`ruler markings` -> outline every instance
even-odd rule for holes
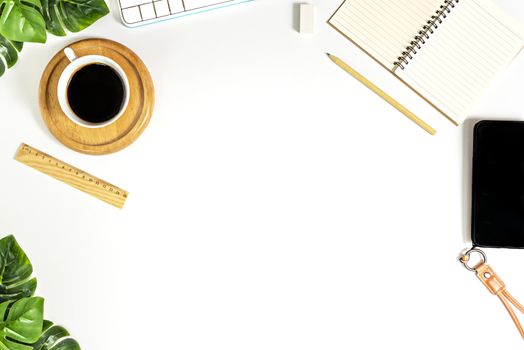
[[[122,208],[128,196],[128,192],[116,186],[53,157],[26,144],[21,144],[16,155],[15,159],[24,164],[54,178],[110,204],[119,208]]]

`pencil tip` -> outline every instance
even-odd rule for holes
[[[330,53],[326,52],[327,57],[328,56],[331,56]]]

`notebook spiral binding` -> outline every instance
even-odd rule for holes
[[[447,16],[460,0],[444,0],[444,5],[440,5],[440,9],[436,11],[436,14],[431,16],[431,17],[422,28],[410,43],[402,53],[394,64],[395,68],[401,68],[403,71],[409,62],[418,51],[426,42],[434,32]]]

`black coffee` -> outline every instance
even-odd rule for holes
[[[103,64],[91,64],[83,67],[74,73],[70,81],[67,92],[67,96],[70,107],[77,116],[83,120],[92,123],[102,123],[107,121],[116,116],[120,111],[124,102],[124,85],[118,73],[112,68]]]

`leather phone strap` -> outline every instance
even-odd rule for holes
[[[475,272],[478,278],[487,288],[491,293],[499,297],[499,298],[508,312],[522,337],[524,338],[524,330],[514,311],[512,305],[522,313],[524,313],[524,308],[506,289],[505,283],[500,278],[486,262],[486,255],[480,250],[476,248],[472,248],[464,254],[460,256],[460,260],[468,270]],[[478,253],[481,257],[480,263],[473,267],[468,265],[471,253]]]

